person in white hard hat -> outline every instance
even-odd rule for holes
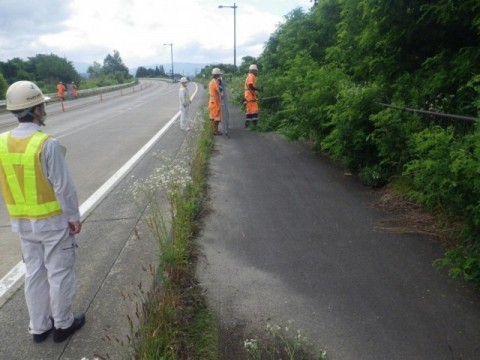
[[[255,93],[260,90],[256,85],[256,77],[258,72],[258,68],[255,64],[249,65],[249,73],[246,78],[245,82],[244,91],[244,101],[246,109],[245,127],[249,126],[251,121],[255,125],[257,125],[258,117],[258,111],[259,111],[257,94]]]
[[[76,286],[75,270],[75,235],[80,233],[81,227],[77,195],[64,158],[64,152],[58,140],[40,131],[46,117],[45,106],[46,98],[36,84],[29,81],[18,81],[11,85],[6,91],[6,107],[19,121],[18,127],[10,131],[0,134],[0,185],[7,210],[10,217],[12,230],[20,235],[22,256],[25,266],[25,296],[30,318],[29,325],[29,333],[33,335],[33,341],[38,343],[44,341],[53,330],[53,342],[62,342],[85,324],[85,317],[83,313],[76,316],[72,313],[72,304]]]
[[[188,80],[186,77],[182,77],[180,80],[179,96],[180,108],[180,128],[183,130],[189,130],[188,123],[188,108],[191,103],[191,101],[188,90],[187,86],[188,82]]]
[[[222,135],[222,132],[219,131],[219,124],[221,120],[221,94],[222,90],[221,85],[219,78],[220,78],[222,74],[220,68],[213,68],[212,73],[212,79],[209,84],[209,104],[208,106],[210,122],[211,122],[212,128],[214,135]]]

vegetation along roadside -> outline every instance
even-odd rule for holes
[[[313,144],[314,149],[341,163],[350,173],[355,174],[367,185],[377,189],[387,189],[398,194],[408,203],[416,203],[424,210],[436,216],[453,231],[445,249],[445,255],[434,264],[446,268],[452,276],[480,286],[480,53],[480,6],[478,0],[466,0],[453,6],[451,0],[380,2],[376,0],[320,0],[309,12],[297,9],[288,14],[266,43],[259,58],[248,60],[259,68],[258,84],[263,90],[259,95],[261,118],[258,129],[265,131],[279,131],[292,140],[303,139]],[[243,82],[234,78],[229,81],[237,103],[241,100]],[[239,73],[246,74],[242,64]]]
[[[183,159],[162,159],[161,165],[149,180],[141,182],[134,191],[139,194],[138,198],[147,199],[149,203],[149,210],[144,213],[145,221],[157,240],[160,248],[159,255],[159,268],[155,271],[156,279],[154,288],[145,295],[141,309],[139,330],[132,327],[132,345],[135,359],[149,360],[158,359],[168,360],[197,359],[213,360],[219,358],[218,330],[219,326],[213,310],[208,307],[203,289],[195,278],[195,259],[197,251],[194,240],[198,233],[202,213],[207,210],[206,205],[208,166],[209,157],[214,145],[212,130],[206,115],[200,137],[193,152]],[[316,356],[311,355],[312,347],[300,332],[292,333],[293,327],[283,328],[276,325],[269,325],[264,334],[255,334],[249,339],[234,338],[230,340],[243,346],[235,355],[237,359],[278,359],[278,357],[293,360],[327,360],[325,351]],[[162,207],[166,198],[169,210],[165,211]],[[243,335],[231,334],[232,338]]]

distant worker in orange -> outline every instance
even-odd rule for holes
[[[72,98],[75,99],[78,97],[78,90],[76,85],[75,82],[72,82]]]
[[[63,102],[65,99],[65,94],[66,88],[62,81],[61,80],[57,86],[57,97],[61,99]]]
[[[220,84],[221,70],[218,68],[214,68],[212,71],[212,79],[209,84],[209,103],[208,108],[209,112],[209,116],[213,131],[214,135],[223,135],[218,129],[221,119],[221,95],[222,89]]]
[[[246,112],[245,127],[249,126],[251,121],[255,125],[257,125],[259,108],[258,105],[258,101],[256,92],[261,90],[256,86],[256,77],[258,72],[258,68],[255,64],[249,65],[249,73],[246,78],[245,82],[244,93],[244,101],[246,108]]]

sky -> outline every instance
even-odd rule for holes
[[[219,63],[234,64],[234,3],[236,7],[236,43],[237,65],[241,63],[242,56],[260,56],[266,42],[287,14],[299,7],[308,12],[313,3],[309,0],[168,0],[0,0],[0,61],[5,62],[16,57],[26,60],[38,54],[55,54],[74,63],[92,64],[96,61],[103,65],[103,58],[117,50],[127,68],[171,63],[172,49],[174,62],[210,64]],[[220,4],[232,8],[219,8]]]

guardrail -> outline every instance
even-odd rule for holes
[[[136,81],[134,81],[124,84],[114,85],[102,87],[88,89],[78,90],[78,96],[80,97],[84,97],[101,93],[108,92],[128,87],[132,86],[136,84]],[[53,93],[49,94],[44,94],[44,95],[49,97],[52,99],[49,101],[59,101],[58,96],[57,98],[57,93]],[[6,100],[0,100],[0,107],[5,107],[6,105]]]
[[[479,121],[479,118],[468,116],[444,113],[425,110],[419,109],[415,109],[406,107],[402,107],[390,104],[380,103],[379,103],[381,106],[395,109],[403,111],[405,111],[427,115],[445,118],[452,119],[468,121]]]

